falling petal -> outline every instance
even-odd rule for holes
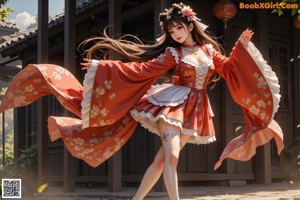
[[[38,187],[37,191],[40,193],[41,193],[47,188],[48,184],[47,182],[46,184],[44,184],[39,187]]]
[[[293,62],[294,60],[294,58],[290,59],[290,62]]]
[[[299,125],[298,123],[297,128],[300,128],[300,124]]]
[[[235,128],[235,133],[237,133],[242,127],[243,126],[239,126]]]

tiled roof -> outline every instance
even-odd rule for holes
[[[37,35],[37,29],[30,29],[32,30],[28,30],[16,33],[8,36],[4,36],[0,38],[0,53],[5,50],[13,46],[23,43]],[[77,0],[77,6],[76,4],[77,10],[77,15],[83,13],[88,9],[93,7],[106,1],[107,0]],[[57,15],[50,21],[49,22],[49,28],[50,30],[64,22],[64,13],[62,13]]]
[[[4,22],[0,21],[0,28],[7,28],[11,29],[18,30],[18,29],[14,23],[8,22]]]

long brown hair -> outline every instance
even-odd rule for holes
[[[177,24],[185,24],[187,27],[190,23],[194,23],[194,27],[191,33],[193,38],[198,45],[204,45],[210,43],[217,51],[221,52],[221,47],[217,41],[212,36],[205,32],[186,16],[181,13],[182,8],[185,6],[183,3],[178,4],[174,3],[171,8],[167,9],[159,15],[159,20],[162,25],[164,34],[161,40],[153,44],[144,44],[140,39],[133,35],[128,34],[122,36],[118,38],[112,38],[107,35],[106,28],[104,31],[102,36],[88,39],[82,42],[80,45],[85,46],[93,42],[94,44],[85,51],[86,55],[86,58],[90,59],[96,56],[99,58],[99,56],[103,59],[108,59],[108,55],[111,53],[118,56],[126,61],[142,62],[150,60],[158,56],[165,51],[166,48],[170,46],[175,47],[179,47],[181,44],[174,41],[169,33],[168,29],[173,26]],[[213,82],[219,79],[214,76],[213,77],[210,82]]]

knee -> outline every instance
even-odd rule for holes
[[[153,163],[154,167],[158,170],[163,170],[164,166],[164,158],[163,157],[161,158],[155,158],[154,162]]]
[[[174,167],[176,167],[178,163],[179,156],[179,152],[176,152],[174,151],[164,157],[166,158],[165,161],[166,162],[170,165]]]

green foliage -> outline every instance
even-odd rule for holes
[[[291,15],[293,16],[297,14],[299,15],[298,17],[300,17],[300,5],[300,0],[282,0],[280,4],[278,5],[283,6],[288,4],[292,4],[294,5],[298,4],[298,8],[290,9],[289,10],[292,10],[291,11]],[[284,9],[281,8],[277,8],[279,9],[273,9],[271,13],[277,13],[279,16],[283,15],[285,11],[287,11],[288,9],[282,10]]]
[[[31,171],[36,171],[37,169],[37,150],[38,146],[39,145],[35,144],[30,147],[26,149],[20,151],[22,152],[22,153],[18,160],[19,168],[20,166],[21,170],[25,171],[29,169],[33,170]]]
[[[2,154],[3,150],[2,141],[0,145],[0,177],[15,178],[19,178],[20,174],[30,170],[35,172],[37,168],[37,144],[36,139],[37,137],[35,133],[31,133],[32,140],[35,145],[32,145],[31,147],[21,150],[21,154],[18,159],[14,159],[14,139],[13,120],[14,118],[13,113],[13,109],[5,111],[4,116],[5,114],[5,125],[4,129],[5,133],[5,167],[3,167],[3,156]],[[2,87],[0,93],[0,97],[4,95],[8,87]],[[1,123],[0,124],[0,130],[1,136],[0,140],[2,140],[2,130],[3,130],[2,124],[2,118],[0,114]]]
[[[14,10],[9,7],[10,6],[6,7],[3,7],[3,5],[4,5],[11,0],[0,0],[0,21],[4,21],[5,19],[5,18],[9,17],[11,12],[14,12]]]
[[[292,161],[294,161],[290,164],[295,166],[294,167],[295,170],[291,172],[290,177],[290,179],[294,182],[300,182],[300,136],[296,137],[294,144],[286,147],[284,149],[285,156],[291,158]]]
[[[20,178],[22,174],[30,173],[34,172],[35,174],[37,170],[37,148],[38,146],[35,141],[35,144],[29,147],[22,150],[21,149],[21,154],[18,159],[13,159],[13,157],[7,156],[9,157],[5,157],[6,161],[5,163],[5,167],[2,167],[2,169],[0,169],[0,177],[3,178],[7,177],[8,178]],[[36,141],[36,134],[32,134],[31,136],[32,138],[33,136]]]
[[[11,110],[8,110],[3,113],[1,113],[0,118],[1,119],[0,124],[0,142],[1,140],[0,149],[0,170],[4,169],[3,168],[3,144],[2,146],[3,140],[2,142],[3,134],[3,130],[5,134],[5,165],[10,165],[12,162],[14,158],[14,143],[13,116],[13,109],[9,109]],[[5,93],[7,89],[7,87],[3,87],[0,92],[0,96],[3,96]],[[3,117],[4,115],[5,117],[5,121],[4,128],[2,127],[3,125],[3,121],[2,123]]]

